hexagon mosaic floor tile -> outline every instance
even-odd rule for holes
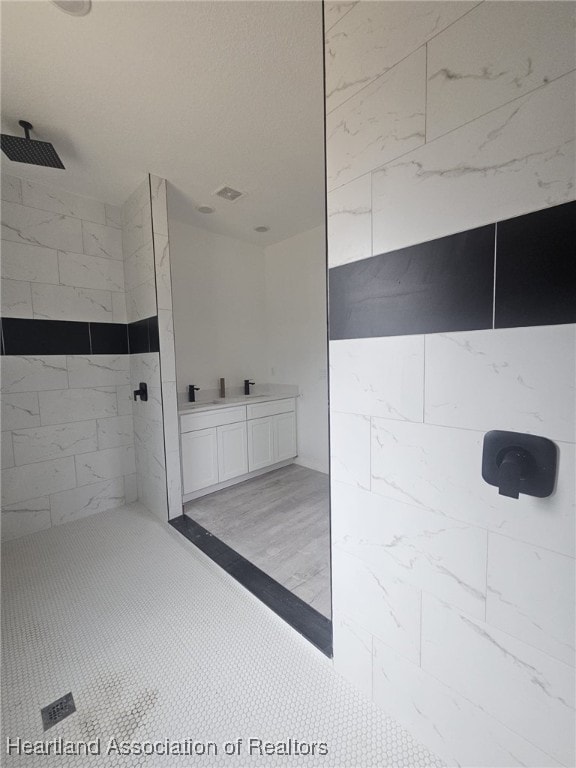
[[[331,662],[169,526],[159,522],[137,504],[72,522],[2,545],[2,765],[11,766],[200,766],[227,765],[240,768],[283,765],[364,768],[442,766],[441,762],[398,725],[361,696],[333,671]],[[44,732],[40,710],[71,691],[77,710]],[[79,749],[82,754],[17,754],[53,742],[52,750]]]

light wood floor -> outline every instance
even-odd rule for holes
[[[329,516],[329,484],[328,475],[293,464],[187,503],[184,508],[186,514],[266,573],[327,617],[331,618]]]

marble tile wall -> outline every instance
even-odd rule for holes
[[[166,480],[168,499],[168,517],[172,518],[182,515],[182,497],[180,443],[178,413],[173,315],[172,308],[172,292],[166,180],[151,175],[150,179],[155,273],[157,298],[160,357],[160,376],[163,407],[164,445],[166,461]]]
[[[330,345],[334,667],[453,766],[572,766],[575,762],[575,647],[576,325],[562,324],[379,338],[333,340]],[[574,200],[574,43],[575,3],[364,2],[326,3],[327,153],[330,268]],[[481,480],[482,435],[493,428],[545,435],[557,443],[560,461],[557,488],[550,498],[506,499]]]
[[[157,315],[159,352],[130,354],[130,375],[131,389],[137,389],[140,381],[148,384],[148,402],[133,402],[137,491],[138,499],[163,521],[182,514],[181,476],[172,307],[172,296],[166,191],[166,181],[155,176],[148,176],[122,207],[122,230],[128,322],[132,323]]]
[[[127,355],[10,355],[2,356],[2,539],[14,538],[102,510],[120,506],[134,497],[135,460],[131,411],[128,397],[129,363]],[[18,178],[2,175],[2,317],[114,323],[126,323],[124,276],[118,207]]]

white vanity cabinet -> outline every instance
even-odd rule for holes
[[[282,400],[248,406],[248,461],[249,471],[254,471],[277,463],[295,457],[297,453],[296,438],[296,417],[294,399],[289,399]]]
[[[233,407],[223,407],[182,414],[180,418],[183,491],[185,501],[235,483],[292,460],[297,455],[296,414],[294,397]]]
[[[247,473],[248,469],[247,444],[247,433],[246,422],[241,422],[223,426],[217,427],[218,459],[218,482],[226,481]]]
[[[218,483],[218,448],[216,427],[189,432],[182,434],[182,445],[183,493],[187,494],[208,486]]]

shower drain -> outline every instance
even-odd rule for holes
[[[44,730],[45,731],[58,723],[76,711],[74,700],[71,692],[70,692],[45,707],[41,709],[41,713]]]

